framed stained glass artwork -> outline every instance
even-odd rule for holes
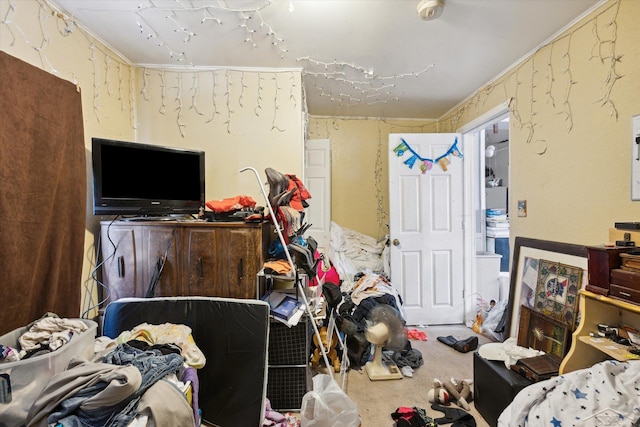
[[[538,267],[537,285],[536,287],[534,309],[543,314],[566,324],[573,330],[575,324],[578,305],[578,291],[580,290],[582,282],[583,269],[578,267],[565,264],[555,261],[540,259]]]
[[[577,291],[585,287],[587,278],[587,250],[585,246],[581,245],[550,241],[516,236],[515,241],[511,271],[509,302],[507,309],[507,322],[505,327],[511,337],[518,338],[521,307],[526,306],[537,312],[544,310],[554,315],[553,319],[568,318],[571,324],[561,321],[569,326],[571,332],[577,325],[577,317],[579,317]],[[549,294],[544,293],[543,299],[538,289],[540,279],[549,286]],[[563,291],[562,296],[557,292],[561,289],[555,286],[559,280]],[[575,294],[571,287],[576,284]],[[565,285],[571,285],[568,289]]]

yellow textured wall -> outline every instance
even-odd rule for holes
[[[437,131],[437,123],[433,121],[410,121],[375,119],[331,118],[310,116],[307,139],[330,139],[332,178],[331,193],[332,205],[331,220],[342,227],[346,227],[375,238],[380,238],[389,233],[388,170],[389,153],[388,146],[388,134],[393,133],[432,133]]]
[[[181,69],[159,70],[139,68],[137,72],[139,89],[138,106],[139,140],[156,144],[204,150],[206,169],[206,200],[221,199],[242,194],[253,196],[258,205],[266,206],[254,173],[238,171],[245,167],[253,167],[259,172],[262,183],[266,182],[264,170],[267,166],[282,172],[302,176],[303,134],[301,77],[300,71],[256,72],[220,69],[214,70],[197,70]]]
[[[440,121],[440,132],[453,131],[498,104],[510,100],[510,165],[511,169],[509,212],[516,212],[517,200],[527,200],[527,217],[510,216],[511,236],[522,236],[581,244],[600,244],[608,241],[608,230],[618,221],[640,221],[640,201],[631,201],[631,117],[640,113],[640,28],[637,23],[640,12],[640,2],[636,0],[609,1],[556,39],[539,49],[522,63],[476,94]]]
[[[387,120],[368,120],[310,117],[309,138],[330,138],[332,153],[332,219],[338,224],[372,236],[383,236],[388,222],[388,163],[387,142],[389,133],[408,132],[453,132],[500,104],[508,102],[511,113],[510,132],[510,212],[516,212],[517,199],[528,200],[528,213],[526,217],[511,216],[511,235],[582,244],[598,244],[608,241],[608,231],[616,221],[640,221],[640,201],[631,201],[631,117],[640,113],[640,28],[636,23],[640,13],[640,0],[609,1],[557,38],[541,48],[487,86],[482,88],[433,124],[407,122],[405,127]],[[379,146],[382,145],[381,161],[377,163]]]

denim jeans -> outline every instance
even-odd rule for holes
[[[183,356],[176,354],[162,355],[159,350],[153,350],[141,351],[125,343],[119,345],[110,353],[105,356],[102,362],[118,365],[133,365],[139,370],[142,376],[142,384],[136,392],[118,405],[96,409],[88,411],[81,409],[82,402],[93,396],[107,386],[99,384],[84,389],[75,395],[63,401],[47,419],[48,424],[55,424],[56,422],[65,427],[98,427],[103,426],[124,427],[128,425],[137,413],[137,408],[140,398],[148,388],[170,373],[175,372],[184,362]]]

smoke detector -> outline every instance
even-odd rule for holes
[[[433,20],[437,18],[442,14],[444,7],[444,0],[421,0],[417,7],[417,12],[419,16],[422,20]]]

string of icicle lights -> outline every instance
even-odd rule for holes
[[[465,122],[468,112],[478,113],[484,107],[484,103],[495,90],[501,90],[503,100],[507,102],[514,123],[526,132],[526,143],[536,143],[537,153],[542,155],[546,152],[549,141],[536,136],[536,130],[541,127],[539,116],[542,102],[532,95],[536,90],[544,93],[546,103],[552,106],[557,116],[564,120],[567,133],[573,131],[574,115],[572,108],[572,94],[577,89],[584,90],[584,84],[574,78],[574,58],[582,55],[594,63],[600,63],[599,72],[602,76],[602,84],[600,88],[588,88],[590,92],[594,93],[593,102],[605,109],[611,118],[618,120],[618,110],[611,95],[615,84],[624,76],[619,73],[618,68],[623,56],[617,51],[619,0],[600,10],[596,15],[538,49],[522,63],[498,80],[477,92],[447,119],[442,122],[442,132],[453,132]],[[578,51],[572,44],[574,37],[580,31],[590,31],[592,44],[589,52]],[[544,82],[540,82],[538,75],[544,75]],[[528,99],[528,102],[519,102],[518,99]],[[561,59],[553,61],[554,56]]]
[[[433,68],[436,64],[430,64],[419,71],[392,75],[378,75],[374,70],[341,61],[323,62],[307,56],[296,59],[308,66],[302,70],[303,77],[310,76],[315,78],[316,83],[315,87],[323,97],[328,97],[332,101],[344,106],[363,105],[372,105],[394,101],[399,101],[399,97],[394,93],[395,83],[387,83],[410,77],[418,77]],[[330,82],[342,84],[346,91],[336,93],[333,89],[323,84],[322,78],[326,84]],[[365,80],[347,77],[351,75],[360,76]]]
[[[273,4],[273,0],[265,0],[253,7],[235,7],[238,3],[220,1],[201,4],[180,0],[169,3],[150,0],[140,5],[134,12],[138,31],[151,42],[165,49],[169,58],[175,62],[189,66],[194,65],[182,47],[198,36],[198,31],[185,23],[194,21],[193,16],[198,15],[200,25],[235,26],[243,30],[243,41],[257,48],[274,49],[283,61],[289,53],[284,37],[263,17],[263,11]],[[328,62],[307,56],[295,59],[297,63],[302,64],[302,80],[317,90],[319,94],[342,106],[386,104],[392,102],[398,102],[403,93],[398,92],[396,82],[405,78],[416,78],[428,72],[436,64],[430,64],[417,71],[386,75],[381,75],[370,68],[338,60]],[[158,17],[159,12],[173,25],[173,33],[181,36],[181,45],[176,45],[163,36],[153,24],[153,19]],[[289,1],[289,11],[294,10],[294,3]]]

